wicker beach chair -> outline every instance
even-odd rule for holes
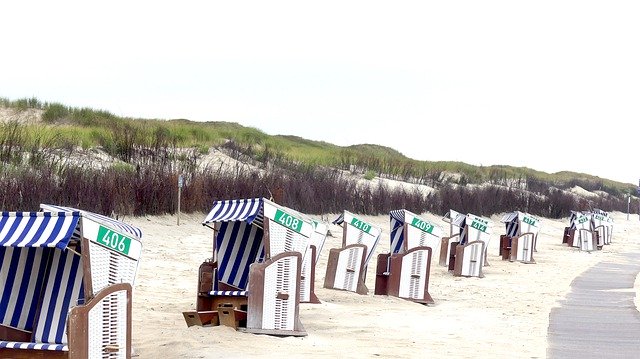
[[[370,224],[360,219],[348,211],[344,211],[332,223],[343,226],[343,234],[342,247],[330,249],[326,271],[324,284],[324,288],[345,290],[363,294],[369,293],[365,283],[367,266],[380,238],[381,230],[377,227]]]
[[[227,325],[246,332],[286,336],[302,336],[307,335],[299,319],[299,310],[302,264],[306,255],[311,255],[309,249],[313,226],[311,220],[299,213],[263,198],[216,201],[202,224],[214,229],[213,256],[199,267],[199,272],[196,311],[182,312],[188,325]]]
[[[65,207],[41,205],[42,212],[3,212],[0,221],[0,302],[0,358],[131,358],[131,311],[132,289],[141,250],[141,230],[97,214]]]
[[[536,246],[537,238],[541,225],[540,220],[527,213],[516,211],[505,214],[502,218],[500,222],[505,223],[506,233],[500,236],[500,252],[503,260],[518,261],[524,263],[535,263],[533,256]]]
[[[578,248],[582,251],[590,252],[598,248],[598,241],[599,233],[593,229],[593,219],[592,221],[593,214],[588,212],[573,212],[571,218],[570,226],[573,231],[573,235],[571,245]]]
[[[390,212],[390,253],[379,254],[377,259],[375,290],[375,295],[390,295],[425,304],[433,304],[434,300],[428,292],[430,269],[433,249],[439,247],[442,228],[404,209]]]

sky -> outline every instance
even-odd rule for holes
[[[294,135],[344,146],[366,143],[388,146],[416,160],[460,161],[476,165],[509,165],[526,167],[550,173],[568,170],[637,185],[640,174],[638,162],[640,117],[640,1],[609,0],[467,1],[187,1],[23,1],[6,2],[0,13],[0,31],[3,35],[0,53],[0,97],[12,99],[35,97],[42,101],[105,110],[120,116],[163,119],[184,118],[195,121],[227,121],[257,128],[268,134]]]

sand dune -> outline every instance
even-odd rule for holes
[[[432,259],[430,292],[436,303],[426,306],[392,297],[373,295],[375,276],[375,258],[369,267],[366,282],[371,294],[364,295],[322,288],[329,249],[340,247],[342,228],[330,224],[330,231],[336,237],[328,237],[316,270],[316,292],[322,304],[301,304],[300,318],[307,332],[308,337],[278,337],[237,332],[229,327],[187,327],[181,312],[195,309],[198,264],[212,255],[212,230],[201,225],[204,214],[183,215],[179,227],[174,216],[158,216],[123,219],[143,229],[144,243],[138,278],[134,290],[133,344],[135,356],[146,358],[340,357],[345,358],[376,357],[412,358],[425,356],[490,358],[503,357],[542,358],[546,356],[546,340],[549,312],[569,291],[571,281],[578,275],[601,260],[615,258],[616,253],[639,250],[640,222],[636,214],[627,220],[624,213],[612,213],[615,221],[613,243],[602,250],[589,253],[562,245],[562,233],[569,219],[543,219],[534,265],[503,261],[498,255],[498,239],[503,229],[498,215],[491,217],[496,226],[489,248],[489,266],[484,269],[485,278],[456,278]],[[361,216],[366,220],[381,227],[384,233],[375,254],[389,252],[389,216]],[[422,216],[445,226],[440,216],[426,213]]]

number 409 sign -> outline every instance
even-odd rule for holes
[[[131,244],[131,239],[100,225],[98,232],[97,242],[115,251],[128,255]]]

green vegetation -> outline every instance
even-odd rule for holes
[[[210,147],[232,146],[236,150],[262,163],[282,163],[293,162],[301,165],[334,167],[363,174],[367,177],[372,173],[395,179],[431,185],[436,187],[445,183],[474,184],[489,182],[495,185],[529,187],[537,185],[544,187],[552,186],[563,189],[578,185],[590,191],[599,190],[618,196],[635,192],[635,186],[580,173],[562,172],[551,174],[523,167],[501,166],[476,166],[454,161],[419,161],[411,159],[388,147],[366,144],[343,147],[320,141],[307,140],[296,136],[268,135],[258,129],[227,122],[195,122],[183,119],[168,120],[138,119],[120,117],[103,110],[69,107],[59,103],[47,103],[34,98],[14,100],[0,98],[0,106],[13,108],[18,110],[35,109],[42,110],[42,123],[35,125],[26,125],[21,135],[29,148],[46,147],[69,148],[78,146],[84,149],[100,146],[110,154],[127,162],[131,161],[137,148],[194,148],[198,154],[206,154]],[[13,149],[5,150],[0,156],[11,157]],[[42,138],[43,128],[46,128],[46,142]]]

